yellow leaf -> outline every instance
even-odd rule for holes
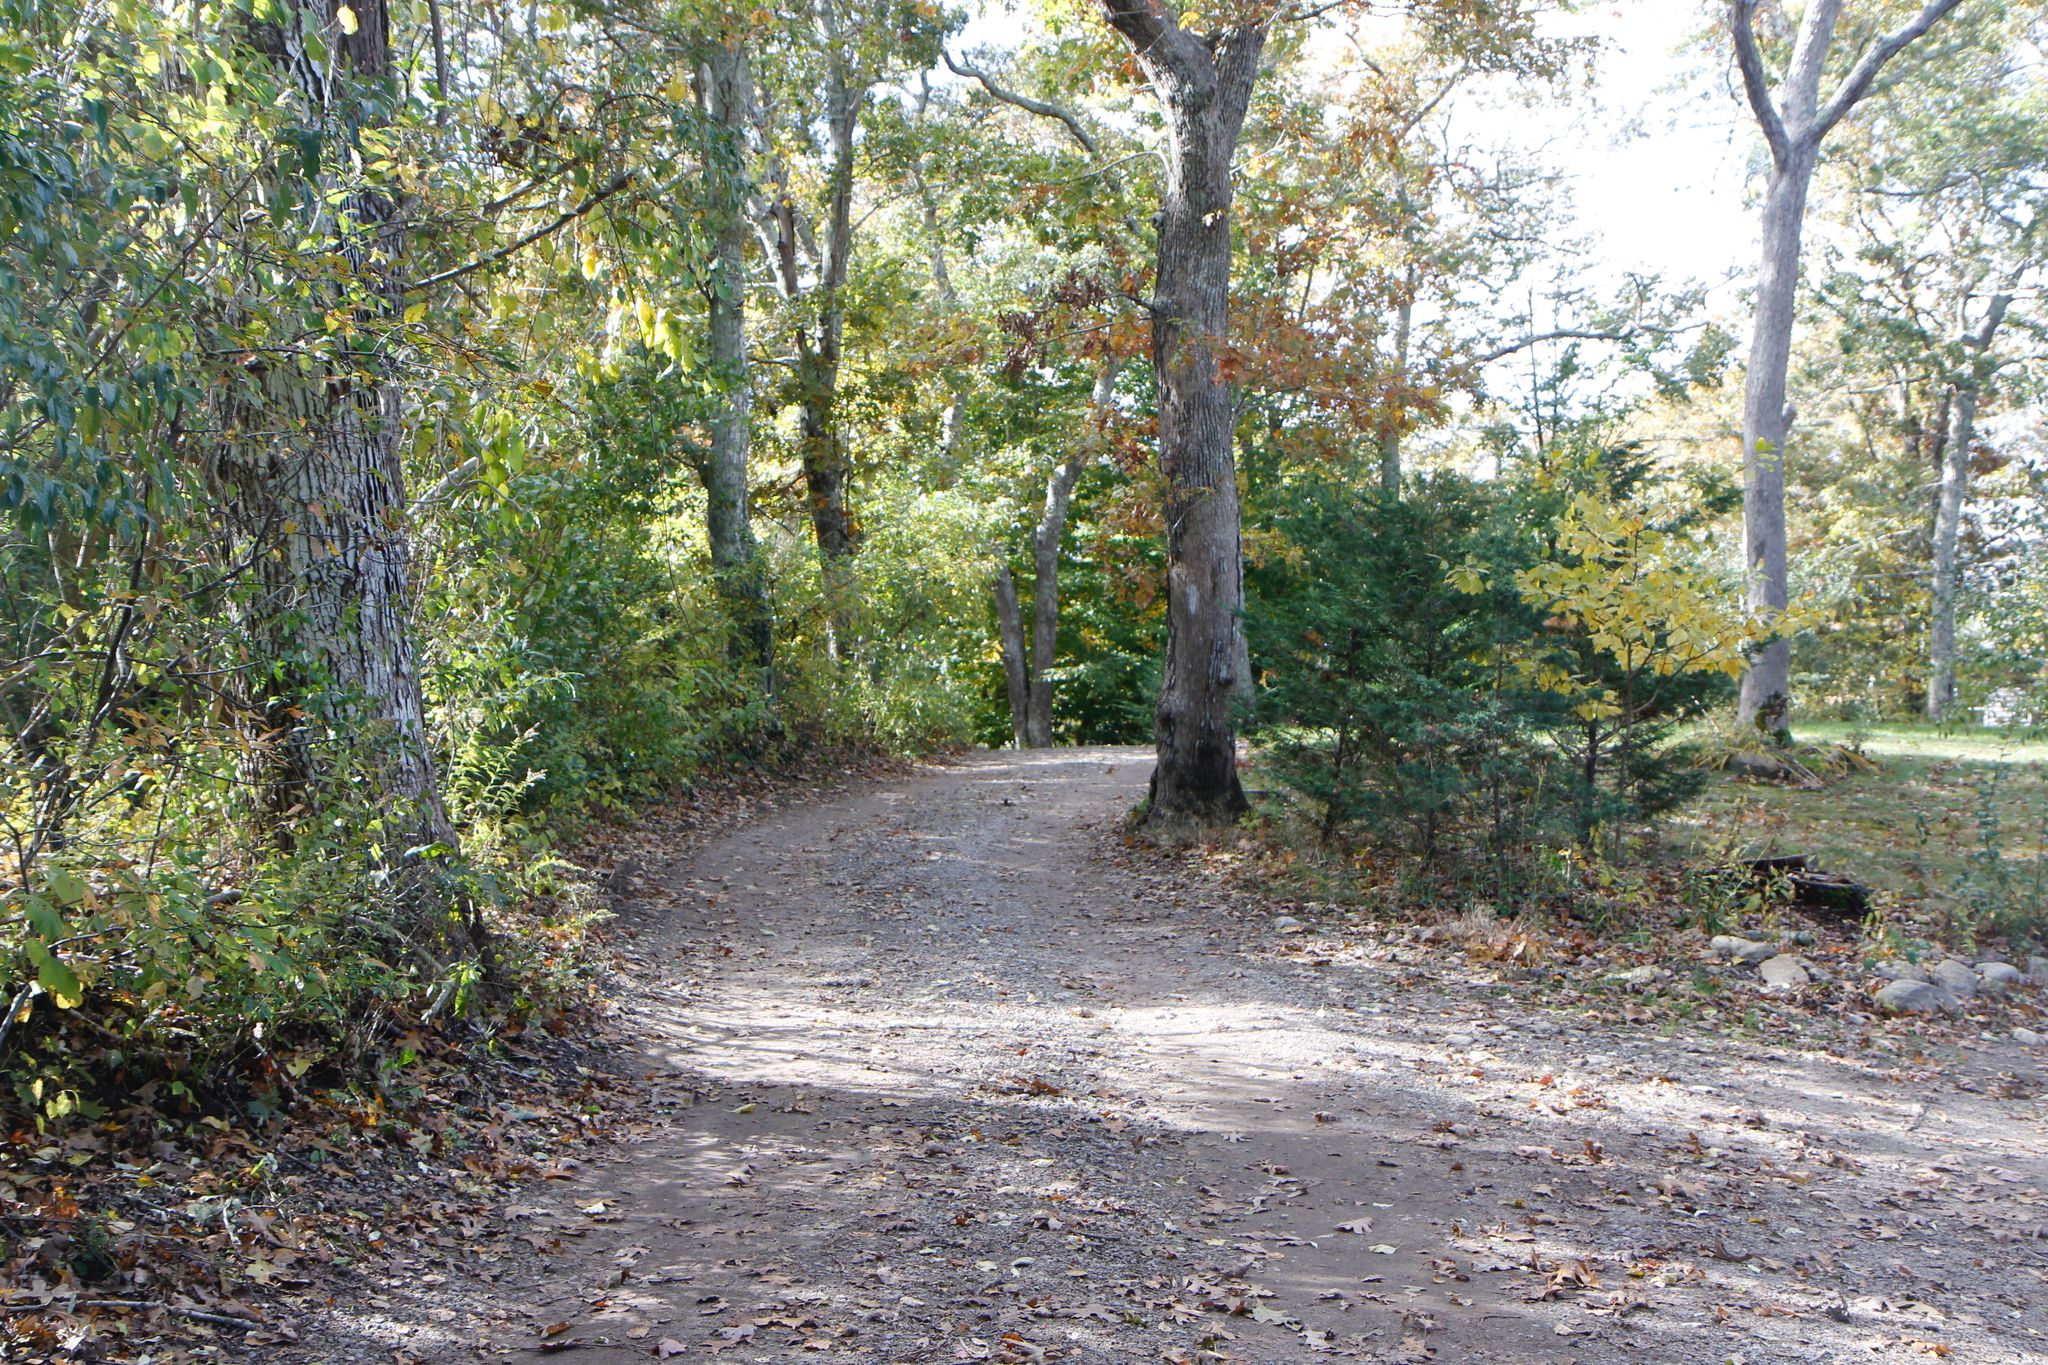
[[[358,32],[359,24],[356,14],[348,5],[339,6],[336,12],[336,21],[345,34],[353,35]]]

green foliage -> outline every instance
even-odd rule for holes
[[[1546,849],[1613,839],[1697,789],[1698,772],[1672,736],[1677,723],[1723,695],[1748,634],[1728,590],[1692,564],[1683,535],[1655,528],[1655,517],[1684,518],[1641,485],[1639,458],[1612,451],[1510,484],[1480,485],[1447,477],[1421,481],[1394,499],[1328,478],[1297,484],[1273,517],[1290,550],[1248,577],[1255,667],[1261,679],[1255,731],[1276,777],[1309,804],[1325,841],[1360,835],[1489,880],[1491,894],[1512,901],[1535,883]]]

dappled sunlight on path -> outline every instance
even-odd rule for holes
[[[660,1114],[618,1158],[585,1169],[564,1196],[531,1210],[537,1270],[491,1289],[466,1334],[412,1335],[411,1352],[450,1359],[575,1347],[578,1360],[923,1361],[1699,1361],[2044,1360],[2041,1105],[1919,1084],[1839,1061],[1712,1038],[1649,1036],[1523,1005],[1458,967],[1419,980],[1335,943],[1306,963],[1222,892],[1121,855],[1114,823],[1142,791],[1148,762],[1138,750],[979,756],[746,826],[646,879],[659,893],[624,908],[637,966],[629,1007]]]

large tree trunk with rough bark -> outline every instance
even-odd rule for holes
[[[751,375],[745,349],[745,242],[744,149],[750,100],[745,52],[739,45],[714,42],[707,48],[700,70],[700,95],[707,114],[725,137],[730,157],[707,162],[707,196],[722,212],[715,241],[712,277],[707,295],[710,362],[715,374],[727,386],[725,399],[710,426],[709,450],[699,472],[707,497],[707,534],[715,581],[735,627],[734,661],[759,671],[765,687],[772,681],[773,623],[766,568],[752,528],[749,471],[752,402]]]
[[[854,136],[864,93],[850,89],[836,64],[828,81],[826,119],[831,156],[827,172],[828,201],[820,276],[815,289],[816,309],[812,325],[798,331],[797,383],[800,412],[800,457],[814,533],[821,560],[821,577],[834,654],[844,658],[858,643],[858,611],[852,561],[858,547],[858,528],[849,504],[850,466],[838,423],[837,406],[844,327],[844,294],[852,248],[851,206],[855,168]]]
[[[1787,441],[1793,416],[1787,397],[1787,378],[1796,306],[1804,206],[1819,149],[1828,132],[1866,95],[1880,70],[1955,7],[1959,0],[1930,0],[1909,22],[1867,47],[1824,104],[1819,90],[1844,0],[1810,0],[1803,12],[1786,71],[1773,89],[1752,27],[1758,0],[1731,0],[1728,22],[1744,90],[1771,157],[1761,234],[1761,256],[1744,403],[1744,547],[1748,605],[1766,624],[1779,620],[1790,600],[1784,491]],[[1790,739],[1790,640],[1773,638],[1753,652],[1741,684],[1739,719],[1780,742]]]
[[[268,666],[261,702],[267,713],[262,783],[266,803],[276,818],[320,808],[347,761],[375,790],[392,851],[455,840],[437,788],[410,625],[410,549],[401,458],[402,399],[371,325],[351,331],[334,357],[309,368],[250,358],[233,393],[220,398],[221,430],[208,455],[208,474],[221,499],[227,529],[252,569],[249,629]],[[291,72],[330,146],[347,146],[364,111],[392,98],[388,11],[380,0],[356,0],[354,31],[344,32],[330,0],[308,0],[256,31],[256,44]],[[356,193],[329,210],[325,226],[360,293],[336,300],[371,323],[395,303],[386,295],[404,235],[392,202],[375,193]],[[318,32],[338,58],[330,64],[311,60],[308,39]]]
[[[1152,314],[1152,353],[1158,402],[1159,458],[1166,485],[1167,658],[1155,719],[1157,764],[1151,781],[1150,819],[1231,822],[1247,807],[1237,770],[1234,707],[1243,685],[1241,514],[1234,463],[1232,402],[1218,365],[1218,349],[1226,337],[1231,255],[1231,165],[1268,30],[1261,22],[1198,37],[1144,0],[1102,0],[1109,21],[1130,44],[1164,111],[1168,138]]]
[[[1968,495],[1969,470],[1979,404],[1986,380],[1984,360],[2012,299],[2002,293],[1991,300],[1982,328],[1964,341],[1968,367],[1954,384],[1951,433],[1947,442],[1938,491],[1932,541],[1932,593],[1929,644],[1929,679],[1926,703],[1928,719],[1938,722],[1951,718],[1956,696],[1955,655],[1956,594],[1959,581],[1960,528]]]

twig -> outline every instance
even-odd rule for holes
[[[76,1311],[82,1309],[117,1309],[159,1311],[181,1318],[213,1324],[247,1329],[265,1325],[260,1319],[139,1300],[102,1299],[77,1301],[62,1305],[63,1311]],[[13,1312],[46,1311],[59,1305],[52,1303],[0,1305],[0,1311]]]
[[[4,1055],[5,1042],[15,1025],[16,1020],[22,1017],[33,997],[35,987],[33,982],[22,987],[12,999],[4,1019],[0,1019],[0,1055]]]

